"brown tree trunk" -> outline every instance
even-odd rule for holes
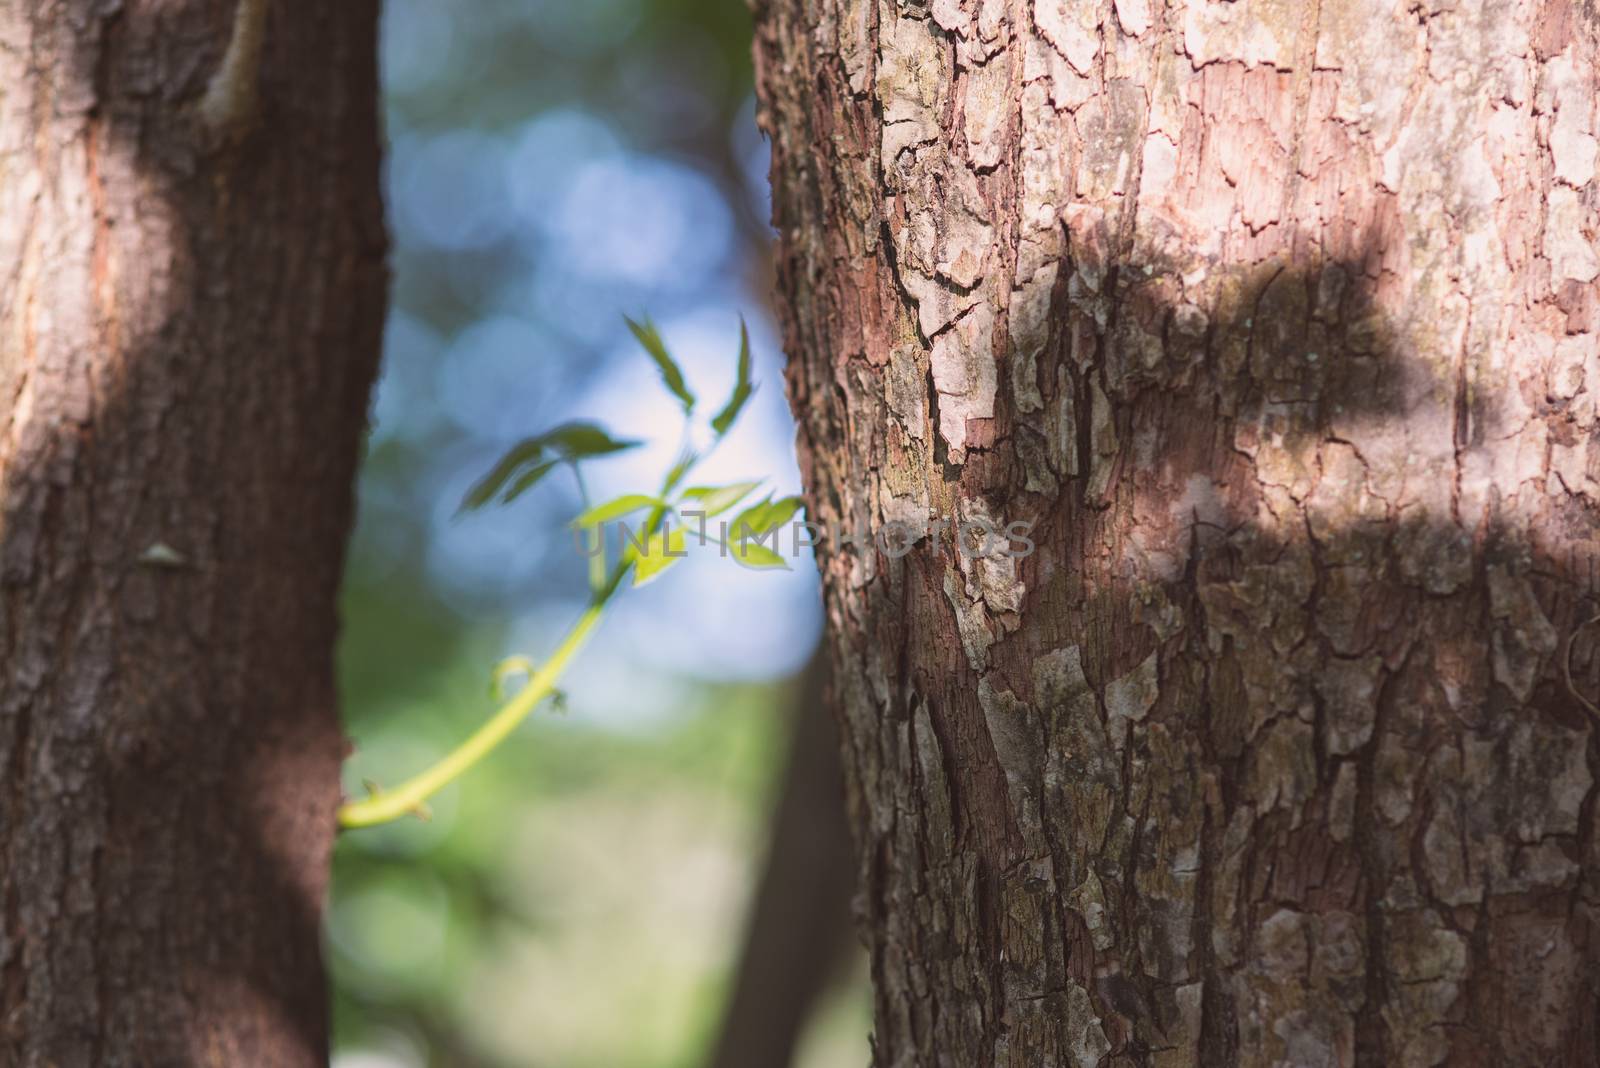
[[[318,944],[342,753],[332,674],[336,590],[352,501],[351,482],[381,331],[385,278],[379,189],[374,4],[164,3],[18,0],[0,6],[0,538],[0,1063],[10,1066],[311,1066],[327,1061],[326,995]]]
[[[1592,2],[1216,0],[765,0],[758,16],[759,83],[774,150],[773,181],[791,388],[813,518],[851,530],[934,517],[1035,522],[1032,556],[969,559],[931,533],[904,556],[831,542],[821,556],[876,992],[876,1063],[883,1066],[1588,1065],[1600,1058],[1600,849],[1594,704],[1600,678],[1593,604],[1600,468],[1600,258],[1595,177],[1600,21]]]

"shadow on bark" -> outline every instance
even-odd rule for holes
[[[352,482],[383,322],[385,241],[379,203],[374,4],[270,8],[255,111],[229,140],[203,130],[195,108],[229,41],[233,4],[103,5],[41,5],[29,18],[40,188],[31,257],[0,288],[11,321],[2,384],[12,401],[0,497],[0,643],[7,677],[0,699],[0,893],[0,1059],[8,1064],[319,1065],[328,1057],[327,997],[318,941],[344,744],[336,713],[333,668],[336,595],[352,507]]]
[[[1203,1064],[1231,1064],[1267,1043],[1248,1020],[1286,1027],[1311,1050],[1342,1050],[1357,1065],[1393,1063],[1418,1042],[1442,1042],[1453,1063],[1506,1063],[1505,1055],[1584,1064],[1595,1060],[1600,879],[1594,788],[1600,763],[1589,702],[1600,692],[1600,627],[1585,628],[1595,611],[1593,488],[1563,480],[1547,449],[1584,443],[1594,398],[1560,386],[1525,351],[1504,382],[1472,378],[1481,353],[1428,367],[1406,341],[1418,324],[1397,322],[1382,240],[1345,259],[1288,258],[1227,277],[1211,310],[1183,303],[1181,278],[1216,266],[1187,255],[1123,264],[1097,255],[1113,237],[1075,247],[1053,297],[1051,341],[1034,361],[1006,361],[997,419],[967,426],[987,449],[945,476],[1008,519],[1037,517],[1040,551],[1020,562],[1021,616],[979,599],[983,671],[964,663],[952,684],[947,624],[905,606],[868,639],[906,654],[897,721],[928,722],[949,785],[950,835],[925,830],[924,850],[975,849],[982,861],[973,908],[993,970],[988,989],[1038,1004],[1045,1024],[990,1005],[991,1038],[1075,1019],[1062,991],[1087,986],[1116,1063],[1142,1064],[1196,1018]],[[879,555],[878,566],[916,590],[901,603],[951,606],[945,574],[968,572],[968,597],[988,597],[990,578],[925,543],[898,564]],[[1335,945],[1357,967],[1309,978],[1291,953],[1260,942],[1279,916],[1308,946]],[[861,859],[873,930],[884,930],[891,869],[882,855]],[[1029,388],[1073,430],[1060,454],[1017,405]],[[1537,421],[1546,451],[1519,455],[1519,434]],[[1046,882],[1061,893],[1059,909],[1039,903]],[[895,1034],[882,1049],[928,1048]]]

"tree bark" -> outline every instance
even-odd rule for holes
[[[1600,827],[1595,814],[1600,650],[1591,620],[1600,482],[1600,263],[1595,176],[1600,24],[1593,3],[1214,0],[764,0],[757,17],[758,80],[773,156],[774,214],[791,392],[812,518],[848,532],[934,518],[1035,523],[1031,556],[966,558],[947,534],[923,536],[906,555],[831,540],[820,553],[876,1000],[876,1065],[1406,1066],[1595,1064],[1600,1057]]]
[[[336,591],[352,503],[352,480],[384,315],[385,247],[379,198],[375,4],[165,3],[19,0],[0,7],[0,510],[0,1061],[7,1065],[319,1065],[327,1062],[327,1007],[318,941],[344,744],[337,720],[332,666]]]

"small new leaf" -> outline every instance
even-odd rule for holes
[[[686,539],[683,529],[665,531],[658,531],[649,538],[642,553],[629,551],[634,560],[634,586],[642,585],[654,579],[686,555]]]
[[[573,520],[573,525],[580,528],[590,528],[642,509],[663,504],[658,498],[641,494],[625,494],[587,510]]]
[[[725,406],[713,419],[711,424],[718,437],[725,435],[732,425],[753,391],[751,383],[751,356],[747,327],[741,315],[740,322],[740,344],[736,382],[733,393]]]
[[[779,553],[760,543],[752,541],[743,542],[735,541],[731,544],[730,551],[736,562],[748,568],[757,570],[774,568],[788,570],[789,566]]]
[[[682,404],[686,415],[691,413],[695,404],[695,398],[688,388],[681,370],[670,355],[655,325],[647,317],[642,323],[625,316],[625,320],[630,330],[655,363],[667,388],[677,397]]]
[[[792,496],[773,501],[770,497],[751,506],[740,513],[731,524],[730,537],[736,540],[751,536],[763,535],[789,522],[802,506],[801,498]]]
[[[715,516],[730,509],[759,486],[759,482],[742,482],[719,487],[689,487],[682,492],[683,503],[692,503],[696,506],[694,510],[701,512],[707,517]]]
[[[524,656],[516,655],[504,659],[495,667],[491,680],[491,696],[497,701],[504,701],[507,697],[506,685],[509,679],[518,675],[529,678],[533,675],[536,669],[532,661]]]

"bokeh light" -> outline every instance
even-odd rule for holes
[[[565,527],[583,499],[570,471],[559,470],[510,506],[460,515],[462,494],[515,441],[569,419],[595,420],[644,447],[584,465],[590,499],[653,488],[685,439],[707,444],[705,421],[732,389],[741,314],[749,326],[758,388],[731,435],[693,477],[701,485],[756,479],[778,496],[799,491],[779,344],[770,318],[765,140],[755,128],[744,5],[683,0],[484,0],[459,6],[397,0],[384,6],[382,61],[389,140],[385,188],[394,236],[394,289],[344,599],[341,686],[355,753],[347,765],[346,792],[397,781],[442,755],[493,710],[489,672],[502,656],[545,654],[582,608],[587,570]],[[431,822],[408,821],[341,837],[327,935],[335,982],[338,1068],[412,1068],[437,1065],[667,1068],[701,1063],[717,1025],[764,840],[767,807],[784,752],[788,709],[819,637],[822,616],[813,561],[802,554],[785,573],[747,572],[708,546],[653,584],[626,594],[563,681],[565,712],[541,711],[469,777],[432,800]],[[860,988],[843,986],[806,1039],[803,1068],[862,1063],[867,1058]],[[621,315],[652,316],[703,404],[692,427],[624,326]]]

